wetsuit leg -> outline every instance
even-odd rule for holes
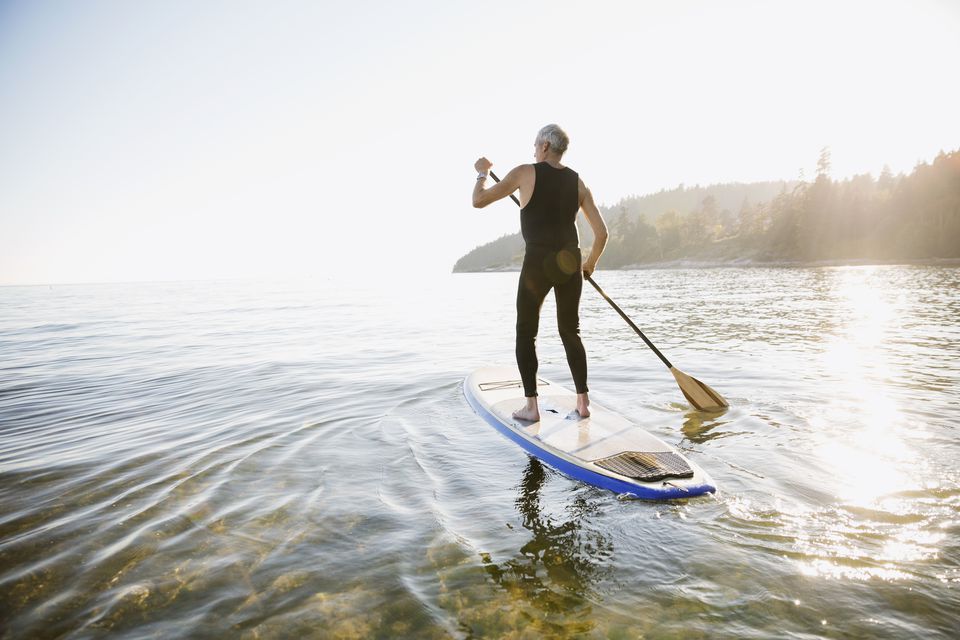
[[[585,350],[580,336],[579,321],[579,306],[583,284],[582,272],[577,272],[564,283],[555,286],[558,329],[562,341],[577,393],[588,393],[587,380],[587,366]]]
[[[517,310],[516,337],[516,357],[522,380],[526,397],[537,396],[536,380],[538,368],[538,361],[536,353],[536,338],[538,333],[540,312],[544,300],[552,285],[544,275],[540,257],[528,252],[525,256],[519,280],[516,306]]]

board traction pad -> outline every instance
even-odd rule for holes
[[[646,482],[653,482],[671,478],[693,478],[694,472],[682,457],[672,452],[644,452],[628,451],[593,462],[598,466],[618,474]]]

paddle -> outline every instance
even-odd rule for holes
[[[699,410],[718,410],[729,406],[728,402],[718,393],[706,384],[686,374],[675,367],[669,361],[620,308],[600,287],[589,275],[584,277],[641,338],[645,343],[659,358],[671,372],[684,396],[693,407]],[[500,182],[499,178],[490,170],[490,175],[496,182]],[[520,202],[512,193],[510,196],[519,207]]]

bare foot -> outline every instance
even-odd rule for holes
[[[513,418],[532,422],[538,422],[540,419],[539,409],[536,397],[526,398],[526,404],[524,407],[513,412]]]
[[[588,393],[577,394],[576,412],[583,418],[590,417],[589,402]]]

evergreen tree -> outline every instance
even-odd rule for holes
[[[625,198],[614,215],[607,209],[610,238],[603,265],[614,268],[645,262],[702,256],[751,257],[762,260],[808,260],[960,258],[960,150],[938,154],[932,163],[919,163],[909,175],[894,176],[886,165],[876,181],[868,173],[835,182],[830,176],[830,149],[824,146],[817,161],[817,178],[811,183],[757,183],[763,191],[779,184],[779,192],[755,202],[743,194],[755,185],[724,185],[685,187],[638,198]],[[478,248],[457,262],[455,270],[478,270],[516,266],[523,253],[522,239],[516,233]],[[643,212],[654,204],[675,203],[661,209],[652,226]],[[593,236],[587,225],[578,219],[582,246],[589,246]],[[730,202],[730,193],[737,193],[737,201]],[[740,203],[736,216],[731,212]]]

